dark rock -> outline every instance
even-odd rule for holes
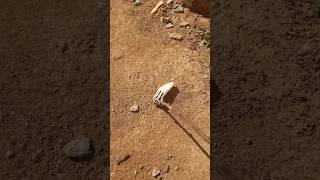
[[[306,43],[304,44],[303,44],[298,52],[298,54],[303,55],[305,55],[311,52],[312,50],[312,49],[311,45],[310,45]]]
[[[131,157],[129,154],[124,154],[120,156],[119,156],[117,160],[117,165],[119,165],[123,162],[127,160]]]
[[[6,157],[10,159],[14,157],[15,157],[15,153],[12,151],[8,150],[6,153]]]
[[[64,146],[63,150],[66,155],[71,159],[76,160],[88,160],[92,157],[93,153],[93,149],[91,140],[88,138],[83,138],[83,137],[71,141]]]
[[[246,141],[247,146],[248,145],[252,145],[253,143],[253,141],[252,140],[248,138]]]
[[[210,0],[183,0],[184,6],[185,7],[189,8],[191,11],[201,14],[205,16],[209,16],[210,8]]]
[[[169,164],[164,171],[164,173],[168,173],[170,169],[170,168]]]

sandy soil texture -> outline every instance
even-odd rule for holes
[[[210,20],[187,10],[183,13],[174,13],[172,6],[161,6],[155,14],[150,13],[152,8],[159,2],[155,0],[145,1],[139,6],[135,6],[133,2],[128,0],[123,1],[111,0],[110,37],[111,68],[110,95],[111,120],[110,124],[111,134],[110,162],[111,166],[111,179],[154,179],[152,172],[161,171],[155,179],[209,179],[210,152],[209,137],[210,132],[209,113],[209,82],[210,76],[209,71],[210,49],[199,45],[199,40],[196,36],[196,28],[201,27],[209,31]],[[171,94],[175,96],[172,111],[168,114],[155,106],[152,101],[152,97],[158,86],[170,81],[173,77],[176,87]],[[161,16],[170,17],[174,28],[166,29],[166,24],[161,22]],[[182,37],[182,41],[170,39],[169,33],[179,33]],[[140,109],[139,113],[134,113],[129,110],[133,104],[139,105]],[[190,27],[178,27],[182,21],[189,21]],[[117,162],[126,155],[130,155],[128,159],[119,164]]]

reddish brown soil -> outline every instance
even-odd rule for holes
[[[161,7],[158,12],[152,15],[150,11],[157,4],[159,0],[142,1],[142,5],[137,7],[129,0],[111,0],[110,19],[110,103],[111,110],[110,115],[111,144],[110,151],[110,171],[111,179],[117,180],[146,179],[196,179],[203,180],[210,179],[210,148],[209,135],[210,131],[209,82],[209,61],[210,49],[196,44],[198,40],[195,36],[196,27],[201,26],[209,31],[210,19],[202,17],[189,11],[182,13],[175,13],[169,8]],[[171,80],[173,77],[175,82],[177,95],[168,114],[154,105],[152,98],[158,87]],[[160,18],[166,11],[172,13],[171,15],[174,27],[170,29],[165,29],[165,24],[160,22]],[[173,40],[168,37],[171,32],[180,33],[183,37],[182,41]],[[162,173],[156,178],[152,177],[150,173],[154,168],[159,168]],[[132,157],[118,165],[117,160],[126,153]],[[139,113],[133,113],[128,109],[134,104],[138,104],[140,109]],[[183,21],[190,22],[190,29],[178,26]],[[193,51],[189,46],[193,45]],[[193,124],[195,128],[191,128]]]
[[[103,157],[106,153],[103,143],[105,138],[103,128],[103,84],[106,73],[104,63],[106,59],[106,33],[105,8],[102,1],[5,1],[1,2],[0,25],[0,115],[1,123],[0,140],[1,148],[0,175],[1,179],[103,179]],[[68,159],[63,153],[62,148],[67,142],[81,135],[92,138],[95,149],[95,155],[89,162],[75,162]],[[15,157],[10,158],[6,157],[6,151],[14,151]]]
[[[222,95],[220,100],[216,101],[217,105],[215,117],[215,124],[211,125],[217,127],[215,134],[218,143],[211,148],[217,148],[216,163],[228,169],[232,169],[241,176],[248,176],[255,180],[268,179],[290,180],[297,179],[319,179],[320,173],[319,169],[320,157],[320,133],[319,129],[320,121],[320,96],[319,92],[320,80],[320,68],[319,5],[312,1],[292,1],[288,0],[272,1],[219,1],[215,3],[212,19],[213,45],[213,70],[216,75],[215,80]]]

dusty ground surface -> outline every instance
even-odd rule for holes
[[[155,179],[150,174],[155,167],[162,171],[156,179],[209,179],[210,173],[209,167],[210,163],[209,157],[210,145],[200,134],[208,137],[210,132],[209,113],[209,48],[197,45],[198,40],[195,36],[195,26],[201,26],[209,31],[209,19],[200,16],[188,11],[184,13],[174,13],[169,16],[173,18],[174,29],[166,29],[164,24],[160,22],[164,7],[160,8],[158,12],[153,15],[149,13],[156,4],[157,0],[142,1],[142,5],[136,7],[130,0],[111,0],[110,17],[110,51],[111,55],[110,64],[110,75],[111,79],[110,84],[111,91],[110,96],[111,120],[110,125],[111,135],[110,162],[111,179]],[[171,112],[172,118],[162,110],[156,107],[151,100],[158,86],[167,82],[173,78],[179,92],[175,98]],[[181,42],[169,39],[169,32],[179,32],[185,37]],[[117,166],[117,159],[126,154],[132,157]],[[190,29],[178,27],[182,20],[190,21]],[[138,104],[140,109],[139,113],[133,113],[128,109],[134,104]],[[197,132],[190,128],[191,123],[198,127]],[[174,122],[173,118],[177,120],[178,124]],[[192,134],[191,138],[186,132]]]
[[[106,74],[104,65],[105,59],[106,42],[105,31],[105,6],[97,1],[32,1],[7,1],[1,3],[0,26],[0,126],[0,137],[1,151],[0,162],[0,179],[20,180],[47,179],[103,179],[103,156],[107,152],[103,145],[104,137],[102,112],[103,88],[103,80]],[[96,151],[94,156],[89,162],[75,162],[68,159],[63,153],[62,149],[67,142],[78,136],[86,136],[92,139]]]
[[[319,179],[320,147],[319,141],[320,137],[319,125],[320,111],[319,79],[320,75],[319,6],[315,1],[291,1],[287,0],[273,1],[241,1],[219,1],[214,4],[213,21],[213,54],[214,70],[216,74],[216,82],[223,95],[217,103],[217,131],[215,135],[217,139],[217,151],[217,163],[229,169],[233,169],[242,176],[249,176],[255,180],[268,179],[290,180],[297,179]]]

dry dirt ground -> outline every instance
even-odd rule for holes
[[[210,175],[210,146],[208,141],[205,137],[209,137],[210,132],[209,113],[209,82],[210,76],[209,71],[210,49],[196,44],[195,26],[201,26],[209,31],[209,19],[188,11],[184,13],[172,13],[174,28],[166,29],[160,20],[164,7],[161,7],[157,13],[151,15],[150,10],[159,2],[155,0],[143,1],[141,6],[134,6],[133,2],[128,0],[111,0],[110,9],[110,87],[110,119],[111,140],[110,155],[110,169],[111,179],[155,179],[150,174],[154,168],[159,168],[161,172],[157,179],[209,179]],[[164,111],[156,107],[151,100],[158,86],[167,82],[173,78],[175,83],[177,95],[174,100],[173,107],[170,113],[172,117]],[[168,32],[180,32],[185,38],[181,41],[171,40]],[[182,20],[190,21],[190,29],[177,27]],[[118,158],[128,153],[130,158],[117,166]],[[138,104],[140,109],[139,113],[133,113],[128,109],[134,104]],[[189,128],[192,124],[196,126],[196,130]]]
[[[242,176],[248,176],[255,180],[304,180],[319,179],[320,147],[320,92],[320,35],[320,6],[319,1],[310,1],[306,0],[296,1],[289,0],[269,1],[254,1],[241,0],[237,1],[215,1],[212,12],[213,64],[213,71],[216,75],[215,80],[222,95],[216,106],[215,120],[217,124],[212,126],[217,127],[215,134],[217,144],[212,148],[217,150],[216,163],[228,169],[233,169]]]

